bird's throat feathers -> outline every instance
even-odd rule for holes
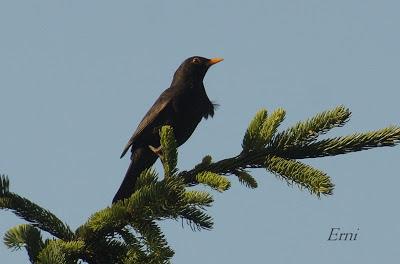
[[[182,89],[195,89],[202,88],[204,89],[203,81],[204,77],[204,75],[194,74],[189,74],[183,71],[179,71],[179,68],[175,73],[172,80],[171,87],[178,87]]]

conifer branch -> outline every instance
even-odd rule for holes
[[[143,254],[141,250],[139,250],[136,248],[133,247],[128,250],[126,255],[122,262],[124,264],[133,264],[131,263],[140,264],[146,264],[151,263],[149,257],[146,256],[148,255]]]
[[[347,136],[337,137],[329,139],[324,139],[301,147],[299,146],[291,146],[286,149],[286,151],[280,151],[280,154],[288,158],[300,159],[332,156],[354,152],[380,147],[391,147],[397,145],[400,141],[400,127],[391,126],[379,130],[362,133],[357,133]]]
[[[260,136],[262,144],[259,148],[264,148],[270,141],[275,134],[279,125],[283,122],[284,118],[285,118],[286,114],[285,110],[281,108],[277,108],[270,116],[269,115],[261,125],[260,123]]]
[[[38,263],[45,263],[47,264],[64,263],[68,264],[77,263],[78,259],[85,247],[84,241],[64,241],[59,239],[55,240],[51,239],[47,239],[44,247],[38,255]]]
[[[0,198],[6,196],[9,192],[9,180],[7,176],[5,175],[0,175]]]
[[[127,228],[124,228],[120,234],[122,238],[125,242],[127,247],[129,248],[122,260],[122,263],[148,263],[150,262],[148,257],[145,251],[145,245],[142,244],[132,233],[132,231]]]
[[[29,222],[34,226],[49,233],[58,238],[66,240],[72,239],[73,234],[69,227],[66,225],[53,214],[49,211],[30,201],[29,200],[11,192],[9,192],[8,178],[3,175],[0,178],[0,209],[7,209],[12,211],[13,213]]]
[[[164,126],[161,128],[160,135],[160,141],[162,153],[161,159],[164,167],[164,173],[166,177],[172,176],[172,175],[176,173],[177,159],[178,154],[177,151],[177,145],[172,127],[168,126]]]
[[[126,255],[129,246],[121,241],[110,236],[100,237],[98,236],[87,239],[84,241],[85,245],[84,250],[80,254],[80,258],[89,263],[119,263],[123,260]],[[76,256],[70,254],[69,258],[76,259]]]
[[[266,166],[269,171],[274,174],[285,179],[289,183],[295,183],[302,187],[307,188],[312,194],[316,194],[318,197],[322,194],[328,195],[332,194],[333,188],[334,186],[331,182],[329,177],[323,172],[301,162],[295,160],[285,159],[280,157],[272,156],[268,156],[266,160]]]
[[[212,218],[199,208],[195,206],[187,206],[181,210],[180,215],[181,215],[183,220],[185,220],[188,225],[193,229],[191,230],[199,230],[203,229],[207,230],[211,230],[213,226],[213,222]]]
[[[7,232],[4,238],[5,244],[12,249],[26,248],[32,263],[75,263],[80,260],[90,263],[169,263],[174,253],[158,225],[158,221],[166,219],[183,220],[194,230],[213,229],[213,220],[204,210],[212,204],[213,198],[209,193],[188,188],[200,184],[204,184],[220,192],[229,189],[231,183],[226,176],[233,175],[238,177],[239,182],[250,188],[257,188],[257,181],[247,172],[253,168],[264,168],[279,178],[283,179],[290,185],[296,185],[307,190],[316,196],[332,194],[334,185],[328,175],[321,171],[299,161],[303,159],[337,155],[384,146],[394,146],[400,142],[400,127],[391,127],[369,132],[318,140],[318,136],[323,135],[333,128],[343,126],[350,118],[350,110],[340,106],[334,109],[323,112],[305,121],[299,122],[292,127],[281,132],[277,132],[279,126],[285,117],[285,111],[279,108],[270,114],[264,109],[259,111],[250,123],[242,142],[242,150],[237,156],[212,163],[211,156],[207,156],[191,170],[178,173],[177,164],[178,156],[177,147],[172,128],[167,126],[160,129],[160,149],[152,149],[160,156],[164,169],[164,179],[160,180],[157,173],[151,168],[142,172],[138,180],[135,193],[130,197],[95,213],[81,226],[74,233],[53,214],[24,198],[9,191],[9,182],[6,176],[0,175],[0,209],[12,210],[15,214],[31,223],[14,227]],[[46,231],[59,239],[47,239],[43,243],[40,230]]]
[[[249,151],[253,148],[262,147],[263,143],[261,138],[260,136],[261,126],[267,118],[268,117],[267,110],[265,109],[260,109],[262,110],[258,111],[250,123],[243,138],[242,147],[245,151]]]
[[[228,179],[224,176],[219,175],[215,173],[207,171],[203,171],[196,175],[196,182],[201,183],[207,185],[216,190],[220,192],[227,191],[230,187],[230,183]]]
[[[351,113],[348,108],[346,108],[343,106],[339,106],[331,110],[324,111],[307,120],[299,122],[290,128],[276,135],[273,141],[269,144],[277,149],[284,150],[290,146],[303,146],[308,144],[316,140],[318,136],[324,134],[333,128],[338,127],[345,125],[348,121],[350,117]]]
[[[394,146],[400,142],[400,127],[391,126],[379,130],[317,141],[318,136],[324,134],[334,127],[341,127],[348,121],[351,113],[347,108],[340,106],[331,110],[325,111],[305,121],[299,122],[292,127],[280,133],[276,133],[276,127],[284,119],[284,111],[279,109],[275,112],[277,117],[269,119],[277,121],[272,122],[274,135],[263,132],[262,127],[268,127],[268,115],[265,109],[261,110],[255,115],[246,132],[242,143],[243,151],[237,156],[206,164],[202,162],[192,170],[179,172],[179,175],[185,179],[185,183],[189,186],[198,185],[197,175],[204,172],[209,172],[221,175],[237,175],[237,172],[252,168],[266,168],[275,174],[279,175],[290,183],[295,183],[306,188],[313,194],[318,196],[331,194],[334,186],[327,174],[323,177],[320,171],[313,169],[309,166],[294,160],[301,159],[331,156],[386,146]],[[284,170],[278,164],[284,161],[291,169]],[[269,157],[275,157],[273,165],[268,165]],[[292,171],[300,173],[307,172],[308,178],[303,175],[298,175]],[[281,162],[276,163],[276,158],[282,158]],[[266,142],[262,139],[268,138],[271,142]],[[278,172],[273,170],[280,168]],[[263,134],[268,135],[263,138]]]
[[[214,201],[212,196],[209,193],[195,190],[185,191],[185,200],[187,204],[190,204],[194,206],[197,206],[201,208],[207,207],[211,206],[212,202]]]
[[[43,249],[44,245],[41,235],[40,231],[36,228],[31,225],[27,224],[20,224],[10,229],[5,233],[4,238],[4,244],[9,248],[14,250],[18,250],[24,247],[28,254],[29,258],[32,263],[36,263],[39,252]]]
[[[51,243],[43,249],[40,253],[38,259],[39,257],[39,259],[38,263],[45,264],[69,264],[67,261],[65,254],[59,246],[55,243]]]
[[[237,170],[233,172],[238,178],[239,182],[247,187],[248,187],[253,189],[258,187],[258,184],[254,177],[250,175],[247,171],[243,170]]]
[[[143,171],[138,179],[136,184],[137,188],[138,189],[144,186],[154,184],[158,181],[158,173],[152,167],[147,169],[146,169]]]
[[[135,241],[135,247],[141,252],[124,258],[129,259],[135,258],[148,263],[156,256],[165,260],[171,259],[173,251],[169,248],[164,237],[154,221],[158,220],[183,218],[192,227],[209,229],[212,225],[211,218],[202,212],[201,208],[209,205],[212,201],[211,197],[205,195],[200,192],[185,192],[184,185],[179,177],[170,176],[161,181],[144,185],[139,189],[130,197],[96,213],[82,226],[77,230],[77,236],[84,241],[96,241],[102,237],[109,237],[114,238],[115,234],[119,234],[122,238],[129,238],[126,242]],[[128,225],[141,235],[142,240],[135,240],[127,234],[126,229]],[[94,248],[93,251],[98,252]]]
[[[212,162],[212,157],[210,155],[206,155],[202,160],[201,163],[197,164],[194,169],[200,171],[205,170],[205,168],[207,168]]]
[[[166,263],[174,255],[174,251],[169,247],[164,235],[158,225],[153,221],[144,221],[146,222],[135,223],[134,228],[138,230],[143,238],[144,243],[148,249],[149,253],[147,257],[151,261],[148,263],[157,263],[157,259],[163,261],[159,263]]]
[[[250,123],[248,128],[244,136],[242,146],[244,152],[260,149],[264,148],[268,143],[275,133],[277,128],[284,119],[286,114],[286,112],[281,108],[277,108],[269,117],[266,109],[262,109],[258,111],[253,119]]]

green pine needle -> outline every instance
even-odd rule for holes
[[[40,244],[39,240],[41,240],[41,235],[39,230],[31,225],[27,224],[21,224],[14,227],[13,227],[6,232],[4,236],[4,242],[7,247],[14,250],[18,250],[27,245],[29,240],[30,241],[34,241]]]
[[[120,201],[114,204],[110,207],[108,207],[97,212],[92,215],[85,224],[78,228],[76,232],[79,237],[83,238],[88,237],[93,233],[104,235],[109,235],[126,225],[128,221],[129,214],[125,205],[124,201]]]
[[[143,241],[146,245],[146,247],[152,252],[149,256],[150,259],[166,261],[173,257],[174,251],[169,247],[164,235],[161,230],[159,226],[153,221],[142,221],[144,222],[135,223],[134,227],[140,232],[143,237]],[[151,261],[150,263],[156,263]]]
[[[141,250],[136,249],[138,248],[130,248],[127,253],[125,257],[122,262],[124,264],[133,264],[131,263],[140,264],[146,264],[151,263],[149,257]]]
[[[255,148],[259,147],[263,145],[263,141],[260,137],[260,133],[262,126],[268,115],[266,109],[260,109],[256,114],[250,123],[244,136],[242,144],[243,151],[249,151]]]
[[[209,155],[205,155],[207,156],[203,157],[202,162],[202,164],[207,165],[207,166],[211,164],[212,162],[212,157]]]
[[[268,156],[266,160],[266,165],[267,169],[276,175],[280,176],[284,179],[290,184],[294,183],[300,186],[308,189],[312,194],[316,194],[318,197],[322,194],[327,195],[331,195],[335,184],[332,184],[329,177],[325,173],[314,168],[310,166],[295,160],[290,160],[279,157],[273,156]]]
[[[378,130],[364,133],[356,133],[351,135],[321,140],[302,147],[298,146],[294,146],[288,147],[286,152],[284,155],[289,158],[301,159],[308,158],[312,158],[328,156],[333,156],[353,152],[371,149],[373,148],[380,147],[394,146],[400,142],[400,127],[392,126]]]
[[[284,119],[286,114],[285,110],[281,108],[278,108],[270,115],[265,119],[261,126],[260,131],[260,140],[262,144],[258,147],[260,148],[264,148],[269,142],[275,134],[279,125],[283,122]]]
[[[195,167],[195,169],[200,170],[202,170],[207,167],[212,163],[212,157],[210,155],[206,155],[202,160],[201,163],[197,164]]]
[[[207,171],[204,171],[196,175],[196,179],[198,183],[201,183],[207,185],[216,190],[220,192],[227,191],[230,187],[230,181],[224,176],[211,172]]]
[[[285,117],[285,111],[281,108],[277,108],[273,113],[268,116],[267,114],[267,110],[263,109],[257,112],[252,121],[251,121],[243,139],[242,147],[244,152],[254,150],[261,149],[265,147],[275,134],[278,127]]]
[[[182,219],[186,220],[188,225],[193,229],[191,230],[200,230],[202,229],[211,230],[213,226],[213,219],[202,210],[194,206],[188,206],[184,208],[183,209],[180,214],[182,218]]]
[[[18,250],[25,246],[31,262],[36,262],[38,254],[42,249],[44,245],[41,235],[40,231],[36,228],[31,225],[27,224],[22,224],[14,227],[10,229],[5,233],[4,238],[4,244],[9,248],[13,250]]]
[[[136,187],[134,188],[138,189],[142,187],[147,185],[154,184],[158,181],[158,173],[154,170],[155,169],[151,167],[149,168],[144,170],[141,174],[136,183]]]
[[[160,131],[160,140],[162,152],[162,158],[161,158],[164,168],[165,175],[166,177],[171,176],[176,173],[177,160],[178,156],[177,149],[177,144],[174,135],[173,128],[169,126],[163,126]]]
[[[249,188],[251,188],[253,189],[258,187],[257,180],[256,182],[255,178],[245,171],[243,170],[238,170],[233,173],[238,177],[240,183],[244,185]]]
[[[64,251],[60,243],[59,244],[57,240],[49,240],[47,245],[40,253],[38,257],[38,263],[43,264],[69,264],[72,262],[68,261]]]
[[[44,248],[38,256],[38,263],[65,263],[69,264],[76,263],[82,254],[85,248],[85,243],[79,240],[71,241],[65,241],[58,239],[51,239],[47,240]]]
[[[6,195],[9,191],[9,180],[7,176],[5,175],[0,175],[0,197],[2,197]]]
[[[4,196],[0,197],[0,209],[10,209],[13,213],[29,222],[34,226],[39,228],[55,236],[55,237],[64,239],[68,240],[72,238],[73,234],[69,227],[60,220],[53,214],[49,211],[30,201],[16,194],[10,192],[6,192]]]
[[[181,209],[184,193],[183,184],[180,178],[176,177],[169,177],[163,181],[141,187],[129,198],[118,202],[104,209],[93,214],[85,224],[79,228],[79,234],[81,238],[89,237],[94,233],[103,235],[111,235],[115,232],[120,232],[126,226],[137,222],[139,216],[145,219],[151,219],[158,220],[164,218],[169,218],[176,219]]]
[[[324,134],[330,130],[335,127],[340,127],[346,124],[350,117],[351,113],[348,108],[346,108],[343,106],[336,107],[336,108],[319,113],[313,117],[309,119],[304,121],[300,121],[290,128],[280,133],[276,136],[272,145],[273,145],[280,149],[285,149],[289,146],[295,145],[302,146],[310,143],[316,140],[318,136]]]
[[[201,191],[193,190],[189,191],[186,191],[185,194],[185,200],[187,204],[192,205],[203,207],[207,207],[211,206],[212,202],[213,202],[213,198],[209,193]]]

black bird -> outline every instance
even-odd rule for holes
[[[127,151],[131,148],[131,161],[123,181],[119,189],[113,199],[113,203],[128,197],[135,191],[135,185],[138,177],[143,170],[150,167],[154,164],[158,157],[154,150],[160,147],[159,129],[165,125],[169,125],[173,127],[175,136],[178,146],[183,145],[192,134],[202,118],[214,117],[214,105],[207,96],[203,82],[206,73],[210,66],[224,60],[221,58],[208,59],[203,57],[195,56],[187,59],[179,66],[174,75],[171,85],[163,92],[143,118],[136,130],[126,145],[122,153],[121,158],[125,155]]]

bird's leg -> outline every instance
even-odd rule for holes
[[[162,147],[160,146],[157,148],[154,147],[150,145],[147,146],[150,148],[151,152],[152,151],[162,159],[163,155],[162,151]]]

